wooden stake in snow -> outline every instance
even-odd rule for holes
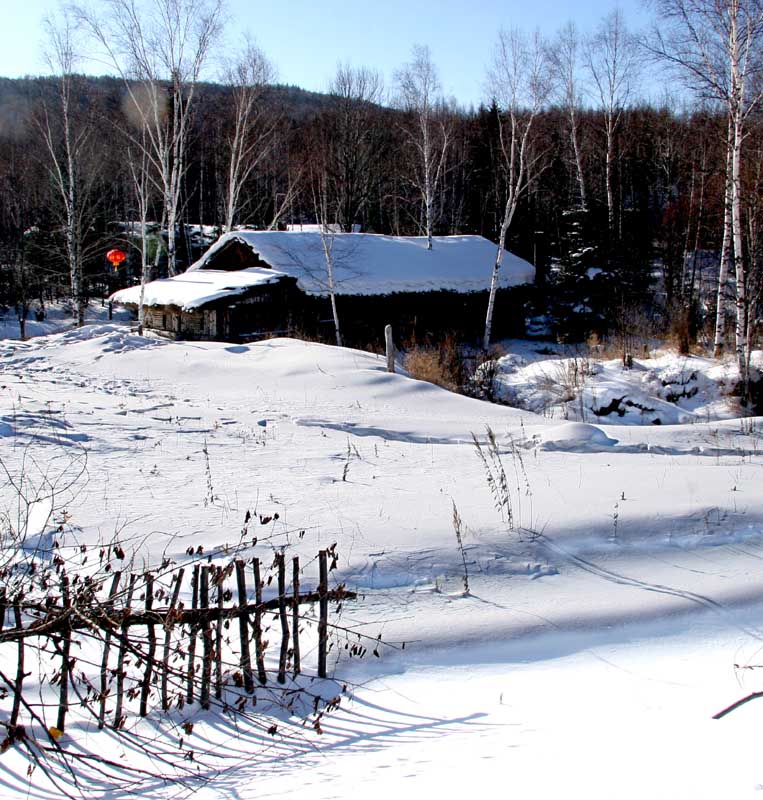
[[[175,577],[175,584],[168,613],[165,619],[165,634],[162,661],[161,694],[161,701],[163,710],[169,710],[168,682],[169,672],[169,660],[171,645],[171,636],[174,625],[174,621],[173,614],[177,605],[180,590],[184,574],[184,568],[181,568]]]
[[[222,654],[223,627],[224,625],[224,588],[225,570],[219,566],[216,572],[217,594],[217,602],[218,616],[215,630],[216,634],[215,645],[215,696],[218,700],[222,698],[223,675]]]
[[[6,589],[4,587],[0,589],[0,632],[3,628],[5,623],[5,617],[8,606],[6,593]]]
[[[247,599],[246,579],[243,560],[237,560],[235,565],[239,604],[239,625],[241,656],[240,662],[243,678],[245,691],[250,694],[254,691],[254,686],[249,643],[248,618],[246,611]]]
[[[130,614],[130,607],[137,578],[136,575],[131,575],[126,599],[126,603],[123,613],[120,635],[120,644],[117,665],[116,705],[114,715],[114,728],[119,729],[123,722],[124,683],[125,673],[125,660],[128,644],[127,621]]]
[[[301,659],[299,633],[299,614],[300,592],[300,576],[299,557],[293,557],[293,585],[292,628],[293,658],[293,674],[295,678],[301,671]]]
[[[156,640],[155,625],[150,623],[147,625],[148,631],[148,649],[145,661],[145,668],[144,675],[141,686],[140,705],[139,712],[142,717],[147,716],[148,710],[148,703],[156,649]],[[148,572],[145,577],[145,610],[148,615],[153,610],[153,576]]]
[[[23,694],[24,664],[24,638],[20,635],[18,639],[17,672],[14,686],[13,703],[9,724],[9,729],[13,730],[18,723],[21,701]],[[14,619],[17,630],[22,631],[23,625],[19,598],[13,604]]]
[[[387,370],[390,374],[395,372],[395,348],[393,340],[391,325],[387,324],[385,327],[385,343],[387,366]]]
[[[70,668],[71,629],[70,622],[67,618],[67,622],[62,639],[62,664],[60,676],[60,694],[58,714],[56,727],[63,732],[65,728],[65,719],[68,708],[68,695]],[[61,586],[63,605],[65,614],[71,610],[71,599],[69,587],[69,577],[64,573],[61,578]]]
[[[327,638],[328,616],[328,556],[326,550],[320,550],[319,555],[319,621],[318,630],[319,640],[318,663],[318,674],[320,678],[327,678]]]
[[[202,613],[202,644],[203,648],[202,665],[202,673],[200,693],[200,704],[203,709],[208,709],[210,704],[211,661],[212,649],[210,621],[208,613]],[[207,612],[209,605],[209,565],[204,565],[201,569],[201,574],[199,598],[199,606],[202,612]]]
[[[279,661],[279,667],[277,679],[280,684],[284,684],[286,679],[286,664],[288,655],[289,635],[289,630],[286,603],[286,598],[285,557],[283,553],[276,554],[276,562],[278,574],[278,592],[279,616],[282,634]]]
[[[260,572],[260,560],[255,557],[253,565],[253,570],[255,582],[255,600],[254,635],[256,659],[259,682],[264,685],[267,681],[267,677],[264,662],[264,650],[262,638],[262,584]]]
[[[191,704],[194,700],[195,655],[196,643],[196,639],[198,631],[198,624],[194,622],[190,624],[188,655],[186,696],[186,701]],[[200,567],[198,564],[194,566],[192,577],[192,610],[198,609],[199,593],[199,585]]]
[[[99,729],[103,729],[105,723],[108,667],[108,660],[112,634],[111,629],[108,629],[105,634],[102,660],[101,664],[100,683],[99,709],[98,724]],[[121,577],[121,572],[115,572],[112,581],[109,593],[109,614],[113,613],[113,601],[118,589],[119,584]]]

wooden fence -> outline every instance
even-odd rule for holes
[[[10,738],[17,728],[22,708],[32,711],[24,696],[28,652],[34,639],[53,644],[53,656],[61,666],[50,680],[58,689],[55,737],[64,731],[72,689],[102,727],[109,723],[118,730],[124,725],[130,703],[144,717],[157,702],[165,710],[195,702],[207,710],[212,698],[227,705],[226,690],[235,687],[239,701],[267,683],[265,625],[279,638],[276,658],[267,659],[279,685],[303,672],[302,638],[305,626],[317,627],[317,676],[326,678],[330,603],[357,597],[340,586],[330,590],[328,584],[330,549],[318,553],[318,580],[316,588],[303,592],[299,557],[292,558],[289,581],[285,554],[278,553],[264,581],[260,559],[233,560],[223,565],[205,563],[163,572],[159,581],[156,573],[113,573],[108,581],[68,576],[63,570],[59,573],[58,596],[49,595],[44,602],[27,602],[22,596],[9,599],[0,589],[0,644],[14,642],[17,649],[15,678],[1,674],[13,697],[8,726]],[[72,657],[73,643],[79,653],[85,639],[96,640],[99,660],[90,659],[91,677],[81,667],[82,656]],[[181,601],[181,591],[190,579],[190,608]],[[305,605],[317,605],[317,616],[300,614]]]

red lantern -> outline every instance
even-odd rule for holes
[[[126,260],[126,254],[124,251],[117,249],[111,249],[106,253],[106,258],[113,266],[115,273],[120,265]]]

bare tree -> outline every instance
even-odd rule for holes
[[[334,250],[335,239],[338,231],[338,226],[335,221],[336,206],[328,177],[327,155],[328,147],[319,130],[312,144],[310,159],[311,165],[310,169],[313,210],[319,229],[321,244],[325,265],[325,273],[318,279],[327,289],[331,306],[337,347],[343,346],[336,296],[336,276]]]
[[[581,104],[581,95],[578,71],[581,57],[581,40],[574,22],[569,21],[559,31],[550,51],[551,62],[553,66],[560,101],[568,121],[570,142],[572,148],[578,189],[579,205],[585,210],[587,203],[580,140],[580,125],[578,110]]]
[[[594,93],[603,113],[605,141],[605,178],[609,234],[615,235],[615,206],[612,174],[615,156],[616,132],[631,94],[638,64],[638,52],[637,42],[628,31],[621,11],[617,9],[605,16],[595,33],[587,42],[585,55],[586,65],[594,87]]]
[[[229,158],[226,184],[224,188],[224,231],[231,231],[242,208],[242,192],[250,176],[271,150],[276,120],[262,108],[262,97],[265,87],[274,80],[275,72],[273,65],[253,42],[247,39],[241,53],[233,64],[225,70],[224,80],[232,89],[233,123],[227,139]]]
[[[338,313],[336,295],[336,284],[334,254],[334,245],[337,232],[335,226],[328,222],[327,193],[324,186],[317,199],[317,212],[321,241],[326,267],[326,279],[334,324],[336,345],[342,348],[343,342]]]
[[[328,172],[337,201],[337,222],[345,232],[350,232],[368,201],[374,184],[373,179],[380,155],[378,128],[378,105],[382,100],[383,82],[379,73],[371,69],[340,64],[329,86],[331,106],[324,115],[323,123],[330,131],[328,142],[330,146]]]
[[[210,49],[220,34],[223,0],[159,0],[141,4],[139,0],[100,0],[107,13],[101,14],[79,7],[78,14],[102,49],[104,61],[122,77],[126,90],[125,112],[136,129],[146,131],[147,155],[157,175],[163,194],[164,218],[167,228],[167,255],[169,275],[177,274],[176,251],[176,230],[179,219],[181,188],[187,164],[187,152],[192,106],[195,90]]]
[[[26,339],[26,321],[30,306],[30,268],[27,250],[28,230],[31,226],[33,204],[31,182],[31,160],[26,153],[27,148],[12,141],[4,151],[4,157],[0,163],[0,262],[12,285],[12,300],[15,305],[19,327],[19,335],[22,340]]]
[[[144,295],[149,268],[148,261],[149,242],[147,234],[149,206],[151,199],[153,183],[150,172],[151,168],[148,156],[147,135],[145,127],[141,134],[140,146],[128,145],[127,155],[135,207],[138,213],[138,221],[140,232],[140,244],[139,249],[141,258],[140,277],[140,294],[138,308],[138,335],[143,335],[145,320]]]
[[[651,52],[679,69],[695,90],[720,102],[728,115],[726,206],[716,322],[715,351],[720,352],[722,345],[724,282],[729,248],[732,252],[736,284],[736,314],[735,347],[740,377],[746,386],[748,375],[748,332],[746,282],[743,235],[741,171],[745,126],[750,115],[760,104],[763,93],[763,3],[758,0],[654,0],[660,21],[647,45]]]
[[[83,275],[83,238],[86,227],[86,212],[88,188],[83,180],[81,168],[85,153],[91,146],[92,127],[76,119],[75,76],[76,59],[73,38],[74,28],[69,15],[65,14],[56,22],[49,18],[45,23],[48,42],[47,60],[52,73],[57,77],[54,101],[44,95],[37,123],[49,158],[49,171],[56,195],[60,203],[66,242],[66,255],[70,279],[70,288],[78,325],[84,325],[86,298]]]
[[[443,112],[444,104],[440,95],[440,85],[436,67],[432,61],[429,47],[416,45],[413,49],[413,58],[396,75],[402,108],[411,116],[412,123],[406,130],[407,139],[415,154],[414,183],[423,203],[425,232],[427,239],[427,249],[431,250],[435,212],[435,197],[443,176],[450,139],[450,130]]]
[[[505,248],[505,241],[520,200],[527,191],[534,177],[537,155],[533,153],[531,136],[534,122],[549,97],[553,85],[547,48],[537,32],[529,39],[517,30],[500,32],[488,78],[490,89],[498,109],[500,148],[502,155],[506,197],[497,246],[497,252],[492,272],[483,343],[484,350],[489,349],[495,301]]]

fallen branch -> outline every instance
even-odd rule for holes
[[[722,718],[748,702],[758,698],[763,697],[763,691],[757,691],[759,692],[754,692],[743,698],[737,701],[721,711],[715,714],[712,718],[717,720]]]

